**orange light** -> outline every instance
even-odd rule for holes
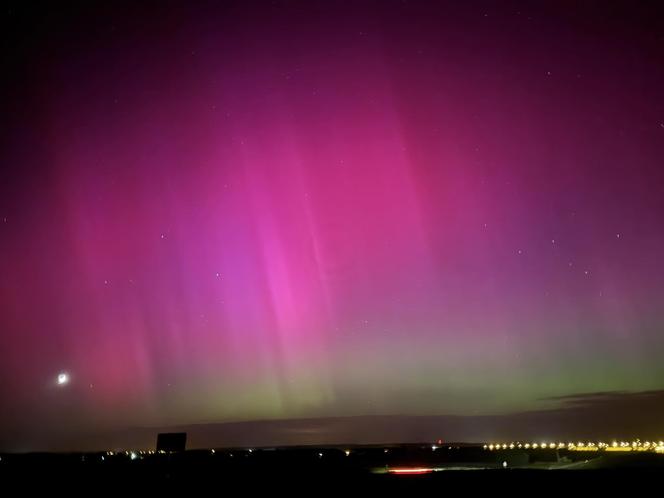
[[[432,473],[434,469],[430,468],[394,468],[387,471],[390,473],[401,475],[418,475]]]

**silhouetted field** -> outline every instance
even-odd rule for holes
[[[167,454],[157,454],[145,452],[47,454],[43,453],[1,455],[0,478],[5,486],[12,484],[36,485],[54,490],[83,489],[89,491],[147,489],[175,492],[195,489],[234,490],[261,490],[346,491],[357,489],[388,491],[433,490],[459,486],[469,490],[569,491],[574,486],[590,486],[594,489],[611,489],[615,484],[656,485],[664,474],[664,456],[656,454],[602,455],[543,450],[524,452],[488,452],[479,447],[450,446],[432,451],[431,447],[420,445],[395,445],[387,447],[315,448],[293,448],[198,450]]]

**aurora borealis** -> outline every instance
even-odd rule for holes
[[[561,397],[590,393],[664,390],[664,97],[664,27],[646,4],[476,2],[274,2],[121,5],[15,8],[4,14],[3,63],[9,74],[4,82],[0,190],[0,449],[70,448],[99,446],[99,435],[137,427],[349,416],[418,415],[498,416],[559,408]]]

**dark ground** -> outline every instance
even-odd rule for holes
[[[340,448],[316,448],[244,449],[199,450],[170,454],[137,454],[134,460],[127,453],[17,454],[3,455],[0,464],[0,481],[5,488],[19,489],[44,488],[50,492],[75,491],[87,494],[144,490],[170,494],[195,494],[212,492],[215,496],[240,492],[283,492],[297,491],[309,494],[376,492],[410,496],[414,493],[433,492],[440,494],[446,491],[462,489],[467,492],[488,491],[502,494],[506,491],[527,494],[567,493],[577,495],[582,491],[614,491],[618,487],[654,491],[660,487],[664,473],[664,455],[650,453],[619,455],[586,454],[552,450],[521,452],[489,452],[476,447],[451,447],[432,450],[430,446],[353,447],[349,456]],[[396,475],[384,472],[390,468],[422,466],[447,469],[424,475]],[[502,468],[502,461],[512,462],[513,466]]]

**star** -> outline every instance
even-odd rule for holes
[[[57,379],[57,384],[60,386],[67,385],[70,379],[69,374],[65,372],[62,372],[58,374]]]

